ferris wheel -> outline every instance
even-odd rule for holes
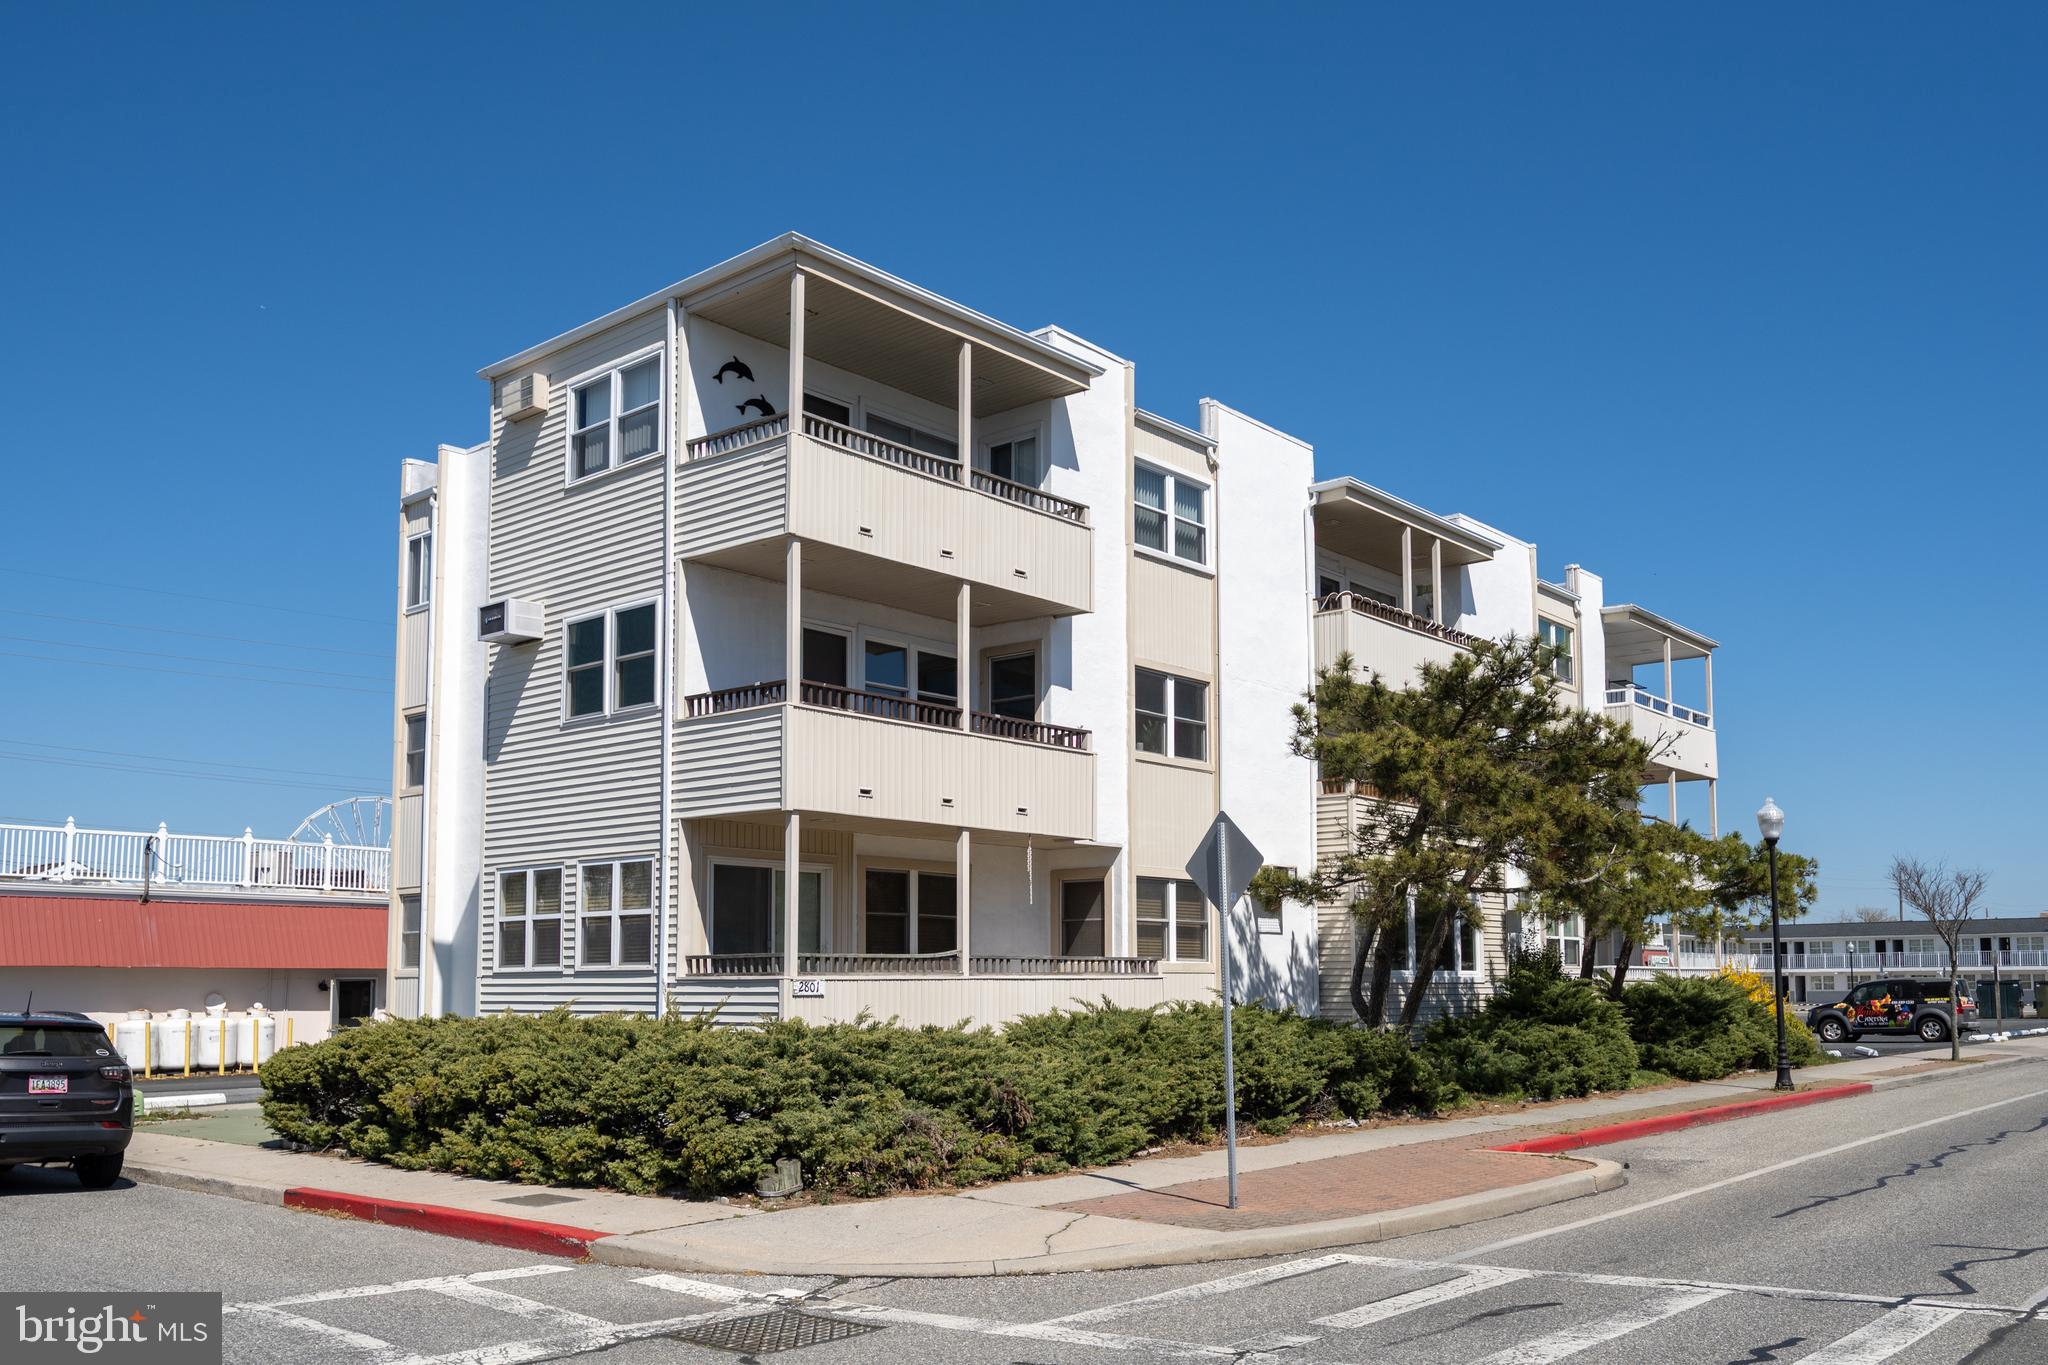
[[[335,844],[371,847],[389,847],[391,799],[383,796],[357,796],[331,803],[307,816],[292,834],[291,841],[317,844],[330,837]]]

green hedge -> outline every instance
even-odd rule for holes
[[[1162,1141],[1209,1138],[1223,1123],[1220,1008],[1185,1004],[1147,1011],[1101,1006],[1021,1019],[1003,1031],[778,1022],[759,1030],[721,1030],[698,1020],[553,1015],[385,1022],[348,1031],[316,1045],[284,1051],[265,1068],[265,1118],[286,1139],[394,1164],[536,1183],[601,1185],[632,1192],[745,1190],[781,1156],[801,1159],[810,1186],[859,1194],[963,1184],[1119,1160]],[[1240,1122],[1276,1132],[1310,1117],[1431,1109],[1441,1098],[1429,1070],[1401,1039],[1250,1006],[1235,1012]]]
[[[1681,977],[1663,976],[1626,989],[1622,1002],[1630,1034],[1637,1046],[1643,1066],[1685,1080],[1714,1079],[1740,1070],[1769,1068],[1775,1065],[1776,1027],[1773,1008],[1750,997],[1740,984],[1725,977]],[[1828,1060],[1803,1022],[1787,1014],[1788,1055],[1793,1066],[1812,1066]]]
[[[1420,1050],[1423,1059],[1443,1080],[1474,1096],[1546,1100],[1628,1088],[1634,1077],[1639,1058],[1621,1009],[1588,983],[1565,977],[1554,955],[1535,955],[1515,962],[1500,990],[1474,1015],[1442,1019],[1426,1028]]]

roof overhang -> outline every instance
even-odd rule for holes
[[[585,324],[484,368],[479,375],[490,381],[588,337],[677,301],[687,312],[782,347],[789,345],[789,277],[800,270],[806,277],[804,354],[831,366],[888,379],[896,387],[951,409],[957,402],[957,368],[960,342],[973,344],[974,408],[981,412],[999,412],[1039,399],[1082,393],[1104,370],[1040,339],[798,234],[777,238]]]
[[[258,901],[150,900],[77,895],[0,894],[0,967],[383,970],[387,960],[387,904],[313,904]]]
[[[1317,544],[1363,562],[1398,563],[1403,529],[1411,530],[1411,550],[1421,557],[1431,540],[1442,541],[1442,561],[1448,566],[1489,562],[1504,544],[1349,476],[1312,485]]]
[[[1718,648],[1718,642],[1634,604],[1621,604],[1603,608],[1602,619],[1607,661],[1610,669],[1663,662],[1668,641],[1672,660],[1705,658]]]
[[[1580,595],[1566,586],[1539,579],[1536,582],[1539,595],[1550,598],[1560,603],[1576,608],[1581,600]]]
[[[1134,418],[1136,422],[1172,439],[1213,450],[1220,444],[1217,439],[1143,409],[1134,409]]]

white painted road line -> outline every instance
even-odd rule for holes
[[[230,1313],[247,1310],[284,1308],[349,1299],[381,1296],[421,1290],[433,1290],[440,1286],[455,1282],[480,1283],[529,1278],[571,1272],[576,1266],[559,1262],[479,1272],[465,1275],[440,1276],[368,1286],[359,1286],[292,1296],[266,1302],[231,1305],[225,1310]]]
[[[1892,1140],[1917,1130],[2048,1096],[2047,1088],[1904,1125],[1791,1158],[1736,1175],[1549,1228],[1490,1243],[1461,1253],[1464,1258],[1475,1258],[1638,1213],[1742,1183],[1877,1142]]]
[[[296,1331],[316,1335],[333,1345],[368,1354],[378,1363],[397,1362],[410,1354],[387,1341],[300,1315],[269,1307],[245,1305],[238,1308],[240,1312],[251,1319],[276,1323]]]
[[[1509,1283],[1533,1277],[1537,1272],[1501,1267],[1478,1267],[1454,1278],[1313,1320],[1312,1325],[1335,1329],[1360,1327],[1478,1293]]]
[[[1646,1304],[1607,1317],[1540,1336],[1485,1357],[1475,1365],[1547,1365],[1657,1324],[1723,1296],[1725,1291],[1700,1289],[1664,1295]]]
[[[1156,1307],[1187,1302],[1295,1277],[1349,1262],[1355,1259],[1338,1253],[1260,1267],[1246,1272],[1051,1319],[1048,1323],[1073,1324],[1107,1320]]]
[[[789,1287],[760,1291],[751,1291],[701,1280],[662,1273],[635,1278],[635,1283],[682,1295],[735,1304],[744,1303],[765,1303],[783,1299],[802,1297],[806,1291]]]
[[[572,1330],[591,1330],[611,1328],[617,1324],[469,1281],[453,1281],[432,1287],[431,1292],[466,1303]]]
[[[1896,1309],[1859,1330],[1802,1359],[1801,1365],[1880,1365],[1962,1314],[1962,1309],[1919,1305],[1907,1305]]]
[[[1039,1323],[1014,1323],[1001,1320],[863,1304],[814,1305],[809,1311],[851,1321],[925,1327],[994,1337],[1024,1339],[1118,1351],[1140,1350],[1158,1354],[1237,1360],[1245,1353],[1238,1347],[1201,1344],[1158,1338],[1091,1331],[1056,1320]]]

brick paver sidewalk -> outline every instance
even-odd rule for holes
[[[1055,1205],[1059,1210],[1218,1231],[1264,1228],[1387,1212],[1526,1183],[1583,1168],[1586,1163],[1536,1155],[1490,1151],[1474,1138],[1406,1145],[1240,1173],[1240,1208],[1227,1208],[1227,1181],[1217,1178]]]

